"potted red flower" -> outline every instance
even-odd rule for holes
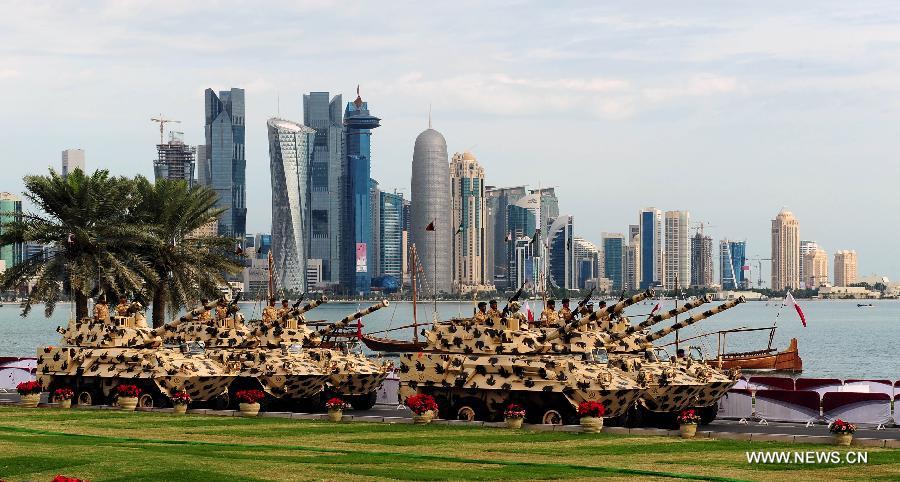
[[[242,416],[249,417],[256,417],[260,409],[260,401],[264,399],[266,395],[263,391],[257,390],[240,390],[235,393],[235,397],[239,403],[239,408]]]
[[[333,397],[326,402],[326,406],[328,414],[328,417],[331,422],[340,422],[343,416],[343,412],[348,406],[342,399],[337,397]]]
[[[417,394],[407,398],[405,405],[414,413],[413,420],[415,424],[428,424],[438,413],[438,408],[437,404],[432,396],[425,394]]]
[[[123,384],[115,387],[114,392],[114,397],[116,398],[116,402],[122,410],[129,411],[135,411],[141,391],[136,385],[127,385]]]
[[[36,408],[39,402],[42,389],[41,384],[35,380],[19,383],[16,388],[20,396],[20,406],[27,408]]]
[[[170,398],[173,404],[173,413],[178,414],[185,414],[188,406],[191,403],[192,399],[189,393],[186,390],[182,389],[173,393]]]
[[[585,433],[599,433],[603,427],[603,417],[605,414],[606,410],[602,403],[595,401],[584,401],[579,404],[578,409],[578,414],[580,417],[580,423]]]
[[[524,407],[516,403],[512,403],[507,406],[504,412],[505,421],[508,428],[514,429],[518,429],[522,427],[523,421],[526,415],[526,411]]]
[[[71,408],[71,405],[74,394],[73,390],[69,388],[63,387],[55,390],[52,397],[53,401],[58,404],[59,408],[67,409]]]
[[[697,427],[700,422],[700,416],[696,414],[695,409],[686,409],[681,412],[677,419],[680,426],[680,433],[682,438],[692,438],[696,435]]]
[[[840,419],[837,419],[829,425],[829,430],[834,436],[837,445],[844,446],[848,446],[852,443],[853,434],[856,429],[856,425],[844,421]]]

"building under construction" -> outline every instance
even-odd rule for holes
[[[157,145],[158,157],[154,162],[154,171],[156,179],[166,179],[183,180],[187,181],[189,185],[193,185],[196,153],[196,148],[192,146],[187,145],[183,142],[182,133],[178,132],[170,132],[170,138],[168,142]]]

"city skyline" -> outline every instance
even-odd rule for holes
[[[59,151],[72,147],[90,151],[89,169],[108,168],[115,174],[151,176],[158,132],[148,118],[161,112],[182,122],[186,145],[203,145],[201,92],[243,86],[247,92],[247,232],[269,232],[270,198],[265,120],[281,111],[282,117],[298,119],[299,95],[317,89],[350,94],[359,82],[386,122],[379,130],[372,175],[386,191],[398,188],[407,194],[412,140],[427,124],[428,103],[452,153],[471,148],[485,163],[487,185],[557,186],[562,210],[579,218],[578,235],[599,243],[602,233],[623,231],[641,206],[689,210],[693,219],[710,222],[713,239],[748,239],[748,257],[768,257],[768,222],[783,204],[803,220],[803,236],[830,248],[851,247],[861,254],[859,275],[877,273],[900,279],[900,259],[893,258],[873,217],[857,214],[852,203],[833,203],[815,193],[841,190],[847,198],[893,210],[897,201],[877,195],[885,186],[862,172],[841,168],[859,159],[889,172],[894,169],[888,126],[898,123],[897,63],[888,48],[900,21],[900,10],[888,3],[827,12],[814,4],[797,3],[764,13],[765,6],[694,9],[656,4],[652,14],[626,7],[601,7],[510,9],[494,5],[466,15],[472,35],[435,31],[436,18],[459,16],[463,7],[439,6],[435,15],[413,7],[393,21],[366,4],[344,12],[327,3],[284,8],[280,19],[240,8],[211,12],[223,27],[251,17],[246,30],[234,38],[197,30],[193,24],[173,22],[160,32],[154,21],[209,10],[195,6],[114,5],[96,9],[16,7],[16,15],[6,15],[7,62],[0,72],[0,86],[20,94],[11,97],[2,129],[20,142],[6,146],[10,182],[2,190],[21,194],[21,176],[58,166]],[[322,35],[321,51],[293,55],[282,62],[271,45],[307,41]],[[171,35],[162,45],[180,49],[189,68],[176,77],[159,78],[171,59],[158,40]],[[337,16],[385,20],[385,33],[355,33]],[[641,179],[637,195],[631,182],[604,183],[601,192],[593,188],[597,179]],[[715,174],[722,163],[739,166],[740,177],[728,178]],[[691,171],[692,186],[675,183],[679,168]],[[348,78],[340,64],[352,61],[361,78]],[[514,32],[530,25],[544,25],[524,40]],[[569,136],[564,149],[544,138]],[[439,38],[415,47],[425,31]],[[550,36],[569,40],[546,48]],[[801,17],[804,35],[796,36],[796,19]],[[142,103],[131,102],[134,90],[142,91]],[[817,165],[815,184],[808,175],[809,165]],[[503,13],[507,25],[490,23]],[[110,27],[120,22],[131,34]],[[439,49],[423,59],[422,49]],[[305,31],[286,27],[302,22]],[[320,20],[298,22],[298,15]],[[451,44],[458,53],[441,50]]]

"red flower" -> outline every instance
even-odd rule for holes
[[[700,418],[696,413],[694,409],[687,409],[683,410],[677,418],[678,424],[699,424]]]
[[[421,415],[431,410],[434,414],[438,414],[438,407],[433,397],[426,394],[417,394],[407,398],[405,403],[407,407],[417,415]]]
[[[18,393],[21,395],[30,395],[37,394],[41,393],[42,389],[41,384],[37,381],[26,381],[18,384],[16,388]]]
[[[337,397],[333,397],[326,402],[326,408],[330,410],[342,410],[347,408],[347,404],[341,399]]]
[[[836,419],[829,427],[830,432],[837,434],[850,434],[854,433],[856,429],[856,425],[844,421],[840,419]]]
[[[258,402],[266,397],[266,395],[263,391],[257,390],[240,390],[235,393],[235,397],[240,403],[253,404]]]
[[[57,475],[53,480],[52,478],[52,482],[88,482],[88,481],[72,477],[69,477],[61,475]]]
[[[53,394],[53,398],[58,401],[67,400],[71,400],[74,396],[74,391],[68,388],[60,388],[55,390]]]
[[[192,400],[191,396],[184,389],[177,391],[170,397],[174,405],[175,404],[185,404],[185,405],[189,404]]]
[[[595,401],[584,401],[579,404],[578,409],[578,415],[581,417],[604,417],[606,410],[603,404],[599,402]]]
[[[526,414],[525,408],[518,404],[512,403],[508,405],[504,413],[504,417],[513,419],[518,418],[525,418]]]
[[[140,396],[141,390],[137,386],[133,385],[117,385],[114,391],[114,396],[117,398],[136,398]]]

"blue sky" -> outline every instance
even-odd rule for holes
[[[577,233],[598,242],[602,232],[624,232],[643,206],[688,210],[716,238],[747,239],[750,254],[768,257],[770,220],[786,205],[801,222],[801,238],[817,240],[826,250],[857,249],[861,275],[877,272],[900,280],[900,259],[894,252],[900,228],[896,225],[900,112],[900,4],[893,2],[634,2],[358,2],[174,2],[170,1],[0,2],[0,90],[3,176],[0,190],[21,192],[21,176],[58,166],[61,149],[84,147],[90,168],[105,167],[118,174],[151,176],[159,128],[148,119],[160,113],[178,120],[188,143],[202,143],[203,89],[237,87],[247,89],[248,230],[268,231],[270,222],[270,192],[265,120],[280,111],[282,118],[301,119],[301,93],[325,89],[352,101],[357,83],[382,125],[373,136],[373,174],[385,188],[408,189],[414,138],[427,124],[428,105],[432,105],[434,127],[445,135],[451,152],[471,149],[486,169],[489,184],[558,186],[562,211],[575,215]]]

